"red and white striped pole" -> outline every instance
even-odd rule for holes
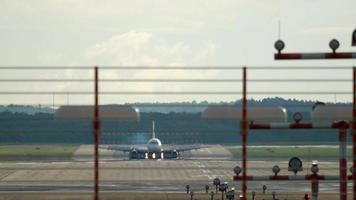
[[[321,59],[356,59],[356,53],[352,52],[337,52],[335,53],[276,53],[274,56],[275,60],[307,60],[312,59],[310,60]]]
[[[94,76],[95,80],[94,89],[95,93],[94,97],[95,101],[94,114],[94,119],[93,126],[94,132],[93,130],[94,138],[94,200],[98,200],[99,198],[99,154],[98,150],[99,144],[100,124],[99,117],[99,104],[98,85],[98,67],[95,67],[94,72]]]
[[[347,200],[347,161],[346,154],[347,150],[346,141],[346,137],[347,129],[345,128],[340,128],[339,133],[339,166],[340,186],[340,200]]]
[[[247,138],[248,130],[247,111],[247,79],[247,74],[246,67],[243,67],[243,88],[242,107],[242,121],[241,125],[242,135],[242,178],[243,176],[242,185],[242,194],[244,198],[246,198],[247,190]]]
[[[356,172],[355,168],[356,164],[356,67],[354,67],[353,70],[353,112],[352,131],[351,130],[352,135],[353,151],[353,164],[352,166],[354,169],[352,173],[353,183],[353,200],[356,200]]]
[[[291,175],[280,175],[274,176],[276,175],[268,176],[246,176],[246,179],[250,181],[299,181],[316,179],[320,181],[335,181],[340,180],[340,177],[335,175],[316,175],[312,174],[312,175],[299,176]],[[243,180],[243,177],[238,175],[236,175],[233,177],[234,181],[239,181]]]
[[[319,186],[319,181],[318,179],[313,177],[311,181],[311,188],[312,200],[318,200]],[[313,175],[316,176],[318,175]]]
[[[340,129],[342,128],[347,129],[349,126],[349,124],[343,121],[339,122],[329,123],[290,123],[286,122],[276,123],[263,124],[259,123],[258,124],[254,123],[249,124],[249,128],[252,129],[324,129],[328,128],[333,129]]]

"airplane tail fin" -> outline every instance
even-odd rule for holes
[[[155,138],[155,122],[153,119],[152,124],[152,138]]]

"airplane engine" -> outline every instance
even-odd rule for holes
[[[178,152],[175,150],[171,151],[168,151],[164,152],[164,159],[176,159],[178,156]]]
[[[174,158],[178,158],[178,153],[175,149],[172,154],[173,159]]]
[[[138,159],[138,155],[139,157],[137,150],[136,149],[132,149],[132,151],[130,153],[130,159]]]

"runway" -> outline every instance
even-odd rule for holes
[[[233,168],[241,162],[232,160],[230,156],[222,146],[214,146],[209,149],[203,149],[193,152],[184,159],[176,160],[128,160],[124,157],[110,156],[110,152],[103,153],[104,157],[100,162],[100,191],[117,193],[124,192],[146,192],[185,193],[185,185],[189,184],[192,190],[198,192],[205,192],[204,185],[209,185],[213,190],[212,180],[217,177],[224,181],[228,182],[230,188],[234,187],[239,192],[242,183],[233,181]],[[89,158],[90,152],[86,155],[82,156],[77,152],[74,161],[62,162],[4,162],[0,163],[0,196],[5,194],[23,192],[54,192],[91,193],[93,186],[93,163]],[[273,191],[279,193],[302,193],[310,191],[310,182],[300,181],[293,182],[280,181],[276,182],[248,182],[249,191],[262,192],[262,185],[267,185],[269,193]],[[255,176],[264,175],[272,175],[271,169],[274,165],[278,164],[282,170],[280,174],[289,175],[293,174],[287,171],[287,161],[279,162],[272,162],[252,161],[248,163],[249,169],[248,173]],[[324,162],[319,164],[320,168],[320,173],[326,175],[338,175],[338,162]],[[337,182],[328,182],[320,181],[320,193],[337,193],[339,189]],[[307,164],[299,175],[303,175],[310,173]],[[90,146],[83,146],[80,151],[89,150]],[[351,182],[349,185],[349,192],[351,192]],[[219,156],[214,155],[215,151]]]

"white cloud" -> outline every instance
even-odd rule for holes
[[[114,35],[107,39],[91,46],[85,49],[82,59],[78,62],[79,64],[98,65],[144,66],[155,66],[159,65],[163,66],[182,65],[202,65],[207,64],[214,59],[216,46],[212,40],[204,41],[199,41],[196,45],[181,41],[173,43],[172,41],[160,39],[158,35],[154,35],[148,32],[130,31],[125,33]]]
[[[203,40],[194,43],[190,43],[183,41],[172,41],[160,38],[158,34],[141,31],[130,31],[128,32],[114,35],[102,41],[88,47],[84,50],[81,58],[72,65],[125,66],[176,66],[211,65],[215,58],[216,46],[212,40]],[[187,78],[213,78],[217,76],[216,72],[208,71],[198,71],[176,70],[172,71],[140,70],[121,71],[104,71],[100,72],[100,78],[135,79],[173,79],[178,78],[182,79]],[[115,83],[103,83],[102,88],[106,91],[185,91],[204,90],[198,85],[193,85],[170,83],[134,83],[130,82],[128,83],[119,82]],[[176,99],[187,100],[187,97],[173,97],[146,95],[137,99],[137,96],[126,96],[122,103],[126,102],[145,101],[174,100]],[[118,96],[106,96],[101,98],[103,103],[118,103]],[[191,101],[196,97],[190,97]]]

